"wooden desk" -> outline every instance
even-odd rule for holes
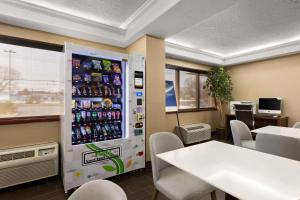
[[[257,129],[263,127],[271,125],[272,126],[278,126],[287,127],[288,125],[288,117],[282,117],[284,116],[277,117],[258,115],[254,115],[255,124],[255,128]],[[227,114],[226,113],[225,130],[225,139],[228,140],[232,139],[232,135],[230,125],[230,120],[234,120],[236,119],[235,115]]]

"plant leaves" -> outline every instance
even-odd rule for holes
[[[210,95],[214,97],[222,104],[232,100],[232,89],[233,89],[232,85],[231,78],[228,72],[221,67],[213,67],[210,72],[209,70],[207,81],[206,84],[210,91],[209,92]]]
[[[209,88],[209,95],[213,97],[215,97],[217,104],[217,109],[219,110],[220,116],[220,127],[224,127],[224,111],[223,106],[228,102],[232,100],[233,100],[232,93],[233,86],[230,75],[223,67],[213,67],[208,73],[208,75],[206,83],[207,88]]]
[[[112,167],[114,166],[109,165],[105,165],[103,166],[102,166],[105,171],[111,172],[116,171],[116,168]]]

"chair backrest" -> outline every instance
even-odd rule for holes
[[[300,161],[300,140],[292,137],[282,136],[283,135],[263,134],[261,133],[256,136],[256,149],[259,151],[275,155],[292,159]]]
[[[155,156],[158,154],[174,150],[181,148],[185,147],[184,146],[182,142],[178,136],[173,133],[165,132],[159,132],[151,135],[149,139],[150,151],[152,169],[154,185],[159,178],[159,174],[160,170],[171,165]]]
[[[75,191],[68,199],[69,200],[109,200],[127,200],[127,198],[125,192],[116,184],[110,181],[106,180],[95,180],[84,184]]]
[[[254,118],[252,109],[252,105],[235,105],[235,113],[236,119],[241,121],[245,123],[250,129],[254,129]]]
[[[238,146],[241,146],[241,140],[253,140],[251,133],[247,125],[241,121],[237,120],[231,120],[230,122],[231,130],[233,138],[234,144]]]
[[[300,128],[300,122],[296,122],[293,126],[293,128]]]

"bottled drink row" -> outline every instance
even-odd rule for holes
[[[108,110],[95,111],[87,110],[73,110],[72,115],[72,123],[75,124],[94,123],[103,122],[120,121],[121,119],[121,111],[119,110],[108,109]]]
[[[110,123],[98,124],[94,125],[90,124],[82,126],[73,126],[72,129],[72,145],[82,144],[94,142],[110,140],[115,139],[122,138],[122,134],[121,123],[119,122],[113,122],[115,123]]]
[[[94,85],[73,85],[72,88],[72,93],[73,97],[101,97],[108,98],[106,97],[115,98],[121,98],[122,96],[122,91],[121,87],[117,87],[105,85],[96,86]]]
[[[112,108],[114,109],[121,110],[122,108],[121,103],[118,102],[114,103],[112,99],[106,98],[101,101],[87,100],[81,100],[83,99],[77,100],[72,100],[72,109],[81,110],[81,109],[86,110],[97,110],[102,108],[106,108],[108,109]]]

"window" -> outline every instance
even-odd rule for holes
[[[197,74],[195,73],[184,71],[179,71],[179,109],[186,109],[197,108],[197,90],[195,86],[196,86],[197,78]]]
[[[63,53],[58,51],[47,50],[39,48],[34,48],[9,44],[0,43],[0,118],[25,117],[59,115],[63,113],[63,83],[60,71],[63,69]]]
[[[165,92],[166,112],[178,111],[176,92],[176,70],[170,69],[166,69],[165,74],[166,75],[165,80]]]
[[[200,108],[210,108],[215,107],[215,99],[209,95],[209,90],[207,88],[206,84],[207,76],[203,74],[200,74],[199,77],[199,102]]]
[[[179,99],[179,103],[178,107],[179,111],[193,111],[208,110],[215,109],[215,99],[209,95],[209,92],[206,86],[207,75],[208,74],[204,71],[189,69],[172,65],[167,65],[165,73],[166,80],[170,80],[174,81],[177,93],[177,99]]]

